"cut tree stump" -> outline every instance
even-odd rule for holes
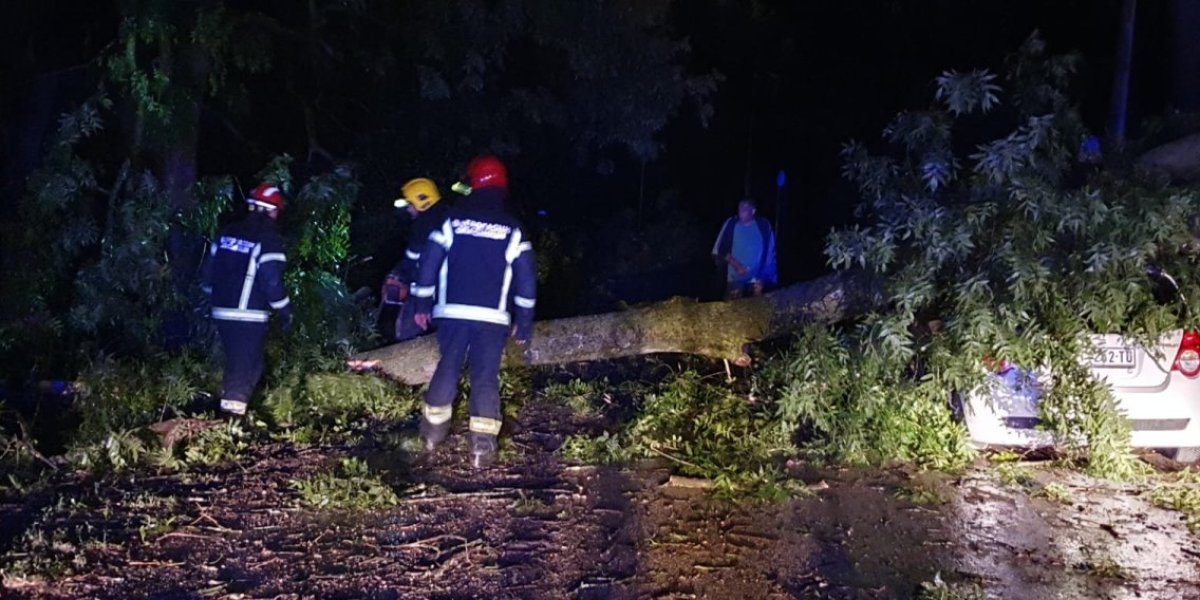
[[[625,311],[537,322],[532,343],[525,349],[510,343],[505,356],[505,366],[564,364],[658,353],[684,353],[731,360],[742,366],[750,364],[745,349],[746,344],[778,337],[796,331],[808,322],[833,323],[871,309],[879,303],[879,281],[863,273],[842,271],[813,280],[788,286],[762,296],[723,302],[698,302],[686,299],[675,299]],[[408,385],[421,385],[431,379],[439,357],[436,337],[431,335],[365,352],[352,357],[347,366],[356,370],[377,370]]]

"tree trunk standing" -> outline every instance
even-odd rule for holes
[[[733,360],[743,365],[750,362],[744,348],[746,343],[774,338],[790,333],[811,322],[832,323],[878,305],[878,281],[861,273],[839,272],[815,280],[786,287],[761,297],[725,302],[702,303],[684,299],[677,299],[627,311],[538,322],[531,346],[525,351],[511,343],[505,357],[505,366],[562,364],[658,353],[684,353]],[[416,386],[430,381],[439,357],[435,336],[431,335],[356,355],[351,362],[353,367],[375,368],[404,383]]]
[[[1174,109],[1184,112],[1200,111],[1200,37],[1197,33],[1200,29],[1200,3],[1193,0],[1174,0],[1172,15],[1172,51],[1170,103]]]
[[[193,194],[193,189],[198,179],[198,152],[201,103],[199,97],[193,96],[175,106],[172,116],[171,139],[167,141],[164,153],[156,169],[164,190],[170,200],[170,205],[176,220],[171,224],[167,252],[176,285],[182,288],[190,284],[198,268],[198,263],[203,253],[198,247],[200,241],[196,236],[187,233],[177,217],[188,214],[194,208],[196,200]],[[195,73],[199,78],[203,73]]]
[[[1114,73],[1110,112],[1109,134],[1113,146],[1117,148],[1123,147],[1126,136],[1134,38],[1137,0],[1124,0],[1122,9]]]
[[[173,284],[179,294],[185,295],[195,282],[204,253],[203,237],[187,230],[181,219],[195,208],[194,187],[198,180],[198,152],[203,102],[206,93],[211,66],[203,51],[188,40],[176,47],[169,74],[182,91],[173,106],[167,133],[161,147],[162,156],[156,157],[156,173],[170,202],[172,217],[166,245],[167,258]],[[186,345],[192,334],[191,310],[168,311],[162,325],[163,347],[170,351]]]

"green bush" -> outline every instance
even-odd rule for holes
[[[414,413],[420,407],[421,397],[416,389],[398,385],[377,377],[343,373],[314,373],[301,378],[299,374],[294,374],[264,395],[263,408],[277,425],[290,429],[306,430],[313,433],[327,433],[346,432],[355,422],[363,419],[397,421]]]
[[[713,480],[718,490],[727,494],[771,493],[778,487],[782,474],[780,459],[796,452],[791,440],[792,431],[775,418],[768,407],[754,403],[724,386],[708,383],[693,372],[687,371],[673,377],[645,396],[633,421],[617,434],[606,433],[597,438],[573,437],[568,439],[562,451],[567,457],[596,462],[617,462],[640,458],[659,458],[669,460],[676,470],[684,474]]]
[[[237,460],[244,455],[249,446],[250,434],[235,420],[220,426],[206,429],[185,441],[183,453],[184,457],[183,464],[189,465],[210,466]]]
[[[760,395],[775,399],[778,417],[788,430],[803,429],[809,433],[804,443],[809,447],[825,451],[835,459],[855,464],[878,464],[896,461],[941,470],[958,468],[966,464],[972,455],[964,428],[954,420],[948,408],[949,393],[942,380],[932,377],[914,378],[908,370],[896,368],[877,353],[857,343],[861,338],[840,334],[823,326],[807,327],[787,353],[766,362],[756,382]]]
[[[289,485],[299,493],[302,501],[314,507],[350,510],[368,510],[393,506],[399,503],[399,499],[391,487],[384,483],[373,473],[365,462],[354,458],[341,459],[338,467],[335,471],[319,474],[310,478],[292,481]]]
[[[1150,501],[1156,506],[1178,511],[1184,515],[1189,530],[1195,534],[1200,534],[1200,473],[1193,471],[1184,471],[1177,475],[1165,476],[1148,492]]]
[[[148,172],[139,172],[127,160],[109,181],[100,181],[98,166],[112,157],[88,157],[85,142],[101,133],[114,109],[103,95],[63,118],[44,167],[30,178],[28,195],[19,203],[20,217],[31,225],[19,235],[4,239],[4,257],[23,260],[6,264],[0,304],[7,322],[0,334],[0,354],[10,379],[21,383],[28,372],[78,380],[76,409],[81,427],[73,438],[79,448],[111,441],[110,448],[132,447],[112,441],[137,428],[190,406],[202,392],[218,393],[220,367],[206,299],[173,261],[182,258],[169,250],[173,236],[189,239],[200,256],[204,239],[213,237],[223,213],[233,205],[236,192],[230,177],[205,178],[195,185],[186,211],[173,206],[161,184]],[[291,373],[340,370],[344,358],[372,336],[369,308],[353,298],[342,283],[349,257],[349,216],[360,185],[352,172],[343,166],[301,182],[292,182],[290,156],[274,159],[257,177],[279,184],[292,197],[281,226],[290,259],[285,281],[296,309],[296,329],[291,337],[272,336],[263,387],[285,386]],[[181,334],[182,345],[168,345],[164,334],[169,328]]]
[[[215,390],[219,387],[219,370],[210,362],[189,354],[177,356],[160,355],[141,360],[120,360],[104,356],[80,374],[74,409],[80,417],[80,425],[74,437],[77,444],[90,444],[104,439],[113,433],[126,431],[160,420],[165,416],[183,411],[203,392]]]

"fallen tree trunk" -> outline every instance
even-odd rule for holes
[[[811,281],[792,285],[759,297],[726,302],[699,302],[683,299],[675,299],[625,311],[537,322],[533,342],[524,350],[511,343],[505,355],[505,366],[562,364],[657,353],[686,353],[731,360],[744,365],[750,361],[744,350],[745,344],[777,337],[796,331],[805,323],[816,322],[832,323],[870,309],[878,303],[878,289],[875,280],[861,273],[840,272]],[[351,361],[352,367],[376,369],[402,382],[417,385],[428,382],[432,377],[439,355],[435,336],[426,336],[356,355]]]
[[[1172,181],[1182,183],[1194,183],[1200,181],[1200,133],[1189,135],[1157,147],[1147,152],[1138,158],[1137,163],[1138,167],[1151,172],[1165,175]]]

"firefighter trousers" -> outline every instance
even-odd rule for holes
[[[268,323],[215,320],[225,356],[222,399],[248,403],[263,373],[265,346],[268,329]]]
[[[469,428],[472,433],[497,436],[501,427],[501,412],[499,386],[499,373],[502,356],[509,333],[508,326],[458,319],[439,319],[436,332],[441,356],[427,393],[424,410],[426,420],[435,426],[449,422],[460,376],[464,363],[469,367],[470,391],[469,407],[471,416]]]

